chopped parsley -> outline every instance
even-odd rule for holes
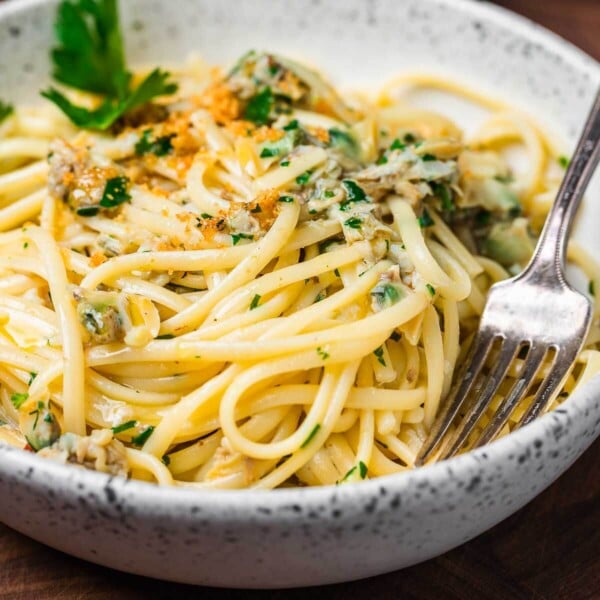
[[[564,170],[568,167],[570,163],[570,159],[566,156],[562,155],[557,158],[558,165],[559,164]]]
[[[368,468],[366,464],[362,461],[360,461],[358,467],[359,465],[359,472],[361,479],[365,479],[367,475],[368,472]]]
[[[261,297],[259,294],[255,294],[250,304],[249,309],[250,310],[252,310],[258,307],[261,299]]]
[[[431,284],[427,283],[426,286],[425,286],[428,292],[432,297],[435,296],[436,291],[435,290],[435,289]]]
[[[390,144],[390,149],[391,151],[398,150],[403,150],[406,148],[406,144],[402,143],[398,138],[394,139],[391,145]]]
[[[375,286],[370,293],[372,297],[380,308],[385,308],[390,307],[397,303],[403,297],[402,288],[388,282],[383,282]]]
[[[590,280],[588,284],[588,291],[590,295],[595,297],[595,284],[594,280]]]
[[[98,108],[92,110],[74,104],[53,86],[42,92],[42,96],[55,103],[75,125],[83,128],[105,130],[126,113],[147,103],[155,97],[172,94],[177,90],[177,85],[169,81],[170,73],[155,68],[134,90],[131,86],[132,74],[126,68],[123,43],[116,0],[64,0],[59,4],[55,25],[55,33],[59,45],[52,50],[53,75],[56,80],[71,87],[105,96]]]
[[[99,212],[99,207],[97,206],[85,206],[77,209],[76,212],[77,215],[85,217],[91,217],[96,216]]]
[[[357,465],[353,466],[344,476],[340,481],[340,484],[348,480],[352,475],[358,471],[361,479],[365,479],[368,472],[368,468],[366,464],[361,460]]]
[[[27,249],[29,246],[29,242],[24,242],[23,245],[23,249]]]
[[[155,428],[154,426],[148,426],[143,432],[136,436],[132,438],[131,443],[137,446],[143,446],[152,434]]]
[[[251,234],[239,233],[235,234],[230,234],[232,239],[232,242],[234,246],[238,244],[242,239],[253,240],[254,238],[255,237]]]
[[[112,208],[117,206],[131,199],[131,197],[127,190],[129,179],[124,176],[118,176],[107,180],[102,198],[99,203],[101,207]]]
[[[386,154],[382,154],[376,161],[377,166],[378,165],[382,165],[388,163],[388,158],[384,155]]]
[[[426,228],[431,226],[435,224],[429,213],[427,209],[423,209],[422,215],[418,218],[419,224],[421,228]]]
[[[415,143],[416,141],[416,137],[411,133],[406,133],[403,138],[405,143],[410,144]]]
[[[170,457],[169,455],[165,455],[162,457],[162,461],[164,465],[168,467],[170,465],[171,461]]]
[[[26,402],[29,397],[29,393],[13,393],[10,398],[11,402],[16,409],[19,409]]]
[[[290,160],[286,159],[287,160],[283,160],[278,164],[282,167],[288,167],[290,164]]]
[[[265,158],[274,157],[279,155],[279,152],[274,148],[266,147],[264,148],[263,148],[260,154],[260,158]]]
[[[397,331],[393,331],[391,335],[390,334],[390,339],[391,339],[396,342],[400,341],[401,339],[401,333],[400,335]]]
[[[387,366],[384,357],[384,351],[383,346],[378,347],[380,348],[375,349],[373,353],[377,359],[377,360],[381,365],[385,367]]]
[[[11,115],[14,111],[14,109],[12,105],[4,102],[0,99],[0,123],[1,123]]]
[[[332,190],[325,190],[323,193],[324,198],[329,199],[335,196],[335,192]]]
[[[262,209],[260,205],[258,203],[255,207],[250,210],[251,213],[261,213],[262,211]]]
[[[29,375],[28,385],[31,386],[31,385],[37,376],[37,373],[35,372],[30,372]]]
[[[350,156],[356,156],[359,149],[358,145],[354,137],[349,133],[336,128],[331,128],[328,132],[331,146],[337,147]]]
[[[438,158],[434,155],[429,153],[426,153],[421,157],[422,161],[427,162],[436,161],[437,159]]]
[[[270,87],[265,87],[264,89],[251,98],[246,107],[244,113],[244,118],[258,125],[264,125],[268,124],[271,111],[274,104],[274,98]]]
[[[346,199],[340,203],[340,209],[343,211],[347,211],[352,203],[361,202],[368,202],[367,196],[362,188],[354,181],[349,179],[342,180],[342,185],[346,193]]]
[[[312,173],[311,171],[307,171],[296,177],[296,183],[300,185],[306,185],[310,179]]]
[[[151,139],[152,129],[147,129],[143,131],[142,136],[135,145],[135,153],[139,156],[150,153],[159,157],[164,156],[172,152],[173,148],[171,141],[177,134],[171,134]]]
[[[362,221],[363,220],[357,217],[352,217],[344,221],[344,225],[350,228],[355,229],[361,229]]]
[[[441,207],[443,211],[453,212],[456,208],[453,200],[451,188],[447,185],[435,182],[430,182],[430,186],[435,196],[439,198],[441,203]]]
[[[328,352],[324,351],[321,347],[317,347],[316,350],[317,353],[322,360],[325,360],[329,358],[330,356]]]
[[[284,126],[283,125],[283,130],[288,131],[290,131],[295,130],[299,128],[299,123],[297,119],[292,119],[289,123]]]
[[[157,335],[155,339],[160,340],[169,340],[175,338],[175,335],[170,333],[165,334]]]
[[[305,448],[312,440],[318,432],[320,430],[321,426],[320,424],[316,424],[308,436],[301,445],[300,448]]]
[[[201,216],[204,219],[212,219],[213,217],[213,216],[207,213],[201,213],[200,217]]]
[[[137,421],[133,420],[130,420],[112,428],[113,435],[114,434],[118,434],[129,430],[137,426]]]
[[[284,196],[280,196],[278,200],[280,202],[286,203],[290,203],[294,202],[294,197],[289,195],[282,195]]]

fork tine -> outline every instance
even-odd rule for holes
[[[481,417],[492,401],[520,347],[519,343],[509,341],[504,338],[496,364],[488,377],[484,378],[484,382],[481,390],[457,427],[450,440],[440,455],[439,460],[451,457],[457,453],[463,445]]]
[[[415,465],[420,466],[431,456],[445,435],[472,388],[486,360],[495,337],[480,330],[473,341],[457,377],[456,381],[449,393],[441,412],[436,419],[428,436],[415,461]]]
[[[513,385],[507,396],[498,408],[491,421],[473,447],[479,447],[491,441],[498,433],[506,423],[515,408],[525,395],[532,383],[542,364],[547,352],[547,347],[532,346],[527,354],[522,371],[519,378]]]
[[[547,409],[554,397],[555,392],[560,389],[576,359],[579,348],[556,349],[556,354],[553,362],[550,366],[550,373],[541,383],[532,403],[527,410],[516,427],[521,427],[531,422]]]

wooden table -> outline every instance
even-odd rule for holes
[[[276,592],[253,592],[207,589],[163,583],[115,572],[74,559],[36,543],[0,525],[0,600],[133,599],[187,598],[192,597],[251,600],[264,597],[305,600],[308,594],[337,599],[426,599],[559,600],[598,600],[600,595],[600,439],[562,478],[522,510],[480,537],[434,560],[399,572],[353,583],[314,589]],[[600,59],[600,0],[499,0],[498,3],[532,18],[574,42],[596,58]]]

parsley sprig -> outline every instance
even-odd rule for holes
[[[41,94],[56,104],[77,127],[102,130],[107,129],[126,113],[145,104],[155,97],[175,93],[177,85],[169,81],[170,73],[156,68],[134,89],[131,84],[132,74],[126,67],[123,44],[116,0],[63,0],[59,6],[55,26],[55,33],[59,45],[52,50],[53,75],[56,80],[71,87],[106,96],[96,109],[91,110],[74,104],[63,94],[51,86]]]
[[[0,123],[1,123],[11,115],[14,111],[14,109],[12,105],[4,102],[0,99]]]

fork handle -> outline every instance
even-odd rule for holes
[[[539,278],[550,278],[554,281],[558,279],[564,282],[563,270],[565,262],[566,244],[573,220],[588,183],[600,159],[600,90],[599,90],[579,141],[555,200],[548,216],[531,261],[523,273],[523,276],[529,275]]]

